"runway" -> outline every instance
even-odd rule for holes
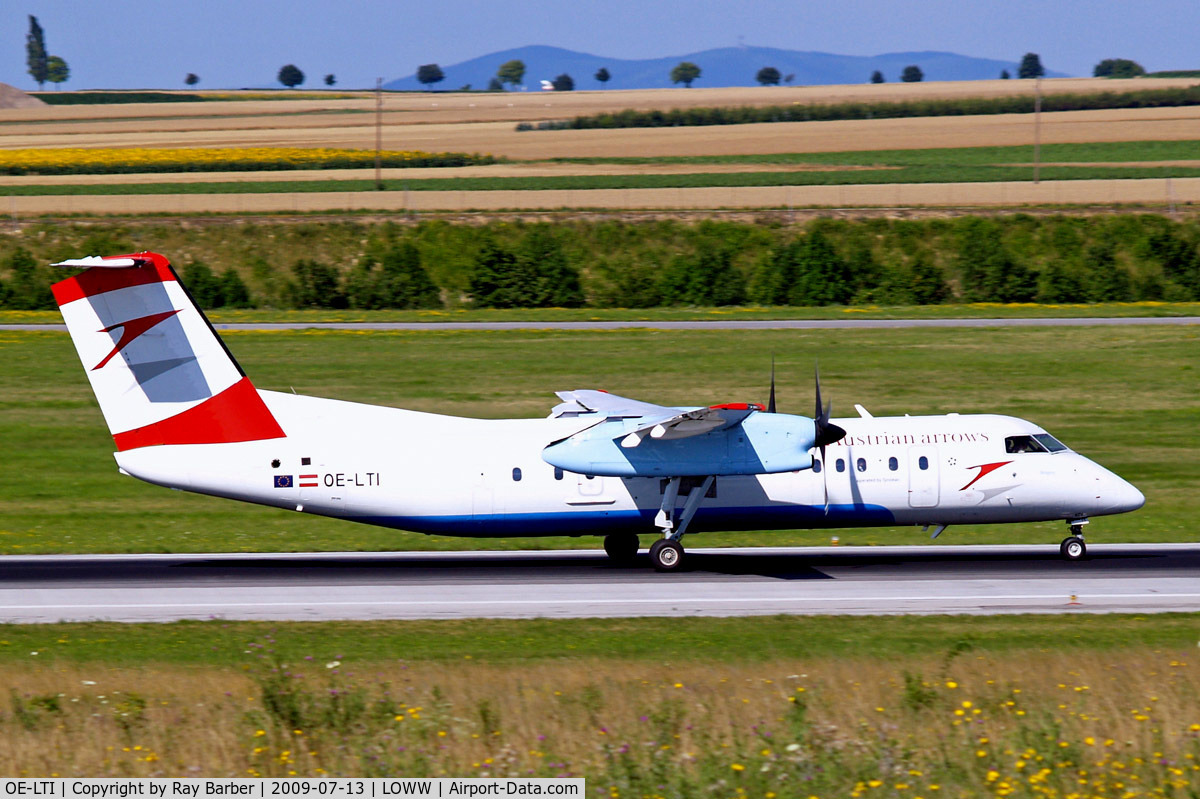
[[[427,552],[256,554],[7,556],[0,559],[0,622],[21,623],[92,620],[163,622],[184,619],[301,620],[673,616],[743,616],[770,614],[951,614],[1158,612],[1200,611],[1200,544],[1129,545],[1093,544],[1086,561],[1071,563],[1060,560],[1057,546],[897,547],[690,549],[685,572],[662,574],[652,571],[644,553],[633,566],[616,566],[599,551],[433,553]]]
[[[582,321],[444,322],[369,322],[222,323],[213,325],[218,331],[269,331],[315,329],[385,331],[500,331],[525,330],[570,331],[635,329],[666,330],[785,330],[931,328],[1060,327],[1162,325],[1200,325],[1200,317],[1122,317],[899,319],[738,320],[650,321],[646,320]],[[64,324],[0,324],[0,331],[66,331]]]

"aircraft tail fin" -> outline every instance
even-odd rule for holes
[[[71,259],[55,265],[86,270],[53,285],[54,295],[119,452],[154,445],[227,443],[279,438],[286,435],[258,393],[176,275],[167,258],[156,253],[145,252],[128,255]]]

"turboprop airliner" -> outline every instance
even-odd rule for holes
[[[857,405],[859,417],[832,419],[817,387],[813,417],[776,412],[773,373],[769,402],[669,408],[590,389],[563,391],[546,419],[478,420],[256,389],[161,254],[144,253],[72,259],[56,265],[84,270],[53,285],[54,294],[114,441],[120,473],[171,488],[422,533],[472,537],[602,535],[606,552],[616,561],[631,561],[639,551],[639,535],[652,536],[649,559],[658,571],[678,570],[684,562],[683,536],[700,531],[920,525],[938,535],[949,525],[1065,520],[1070,533],[1060,547],[1067,560],[1086,556],[1083,529],[1091,517],[1133,511],[1145,503],[1138,488],[1066,446],[1034,423],[1004,415],[873,416]]]

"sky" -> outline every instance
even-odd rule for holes
[[[1014,61],[1026,52],[1037,52],[1047,69],[1085,77],[1103,57],[1132,58],[1149,70],[1200,69],[1200,2],[1192,0],[1012,0],[840,0],[836,2],[785,0],[658,2],[651,0],[521,0],[511,3],[458,0],[190,0],[4,0],[0,5],[0,81],[28,90],[35,88],[25,63],[25,38],[30,13],[43,25],[48,52],[66,59],[72,74],[64,88],[182,88],[188,72],[201,76],[200,89],[272,87],[280,66],[294,62],[306,75],[305,87],[323,87],[322,76],[334,73],[341,88],[365,88],[413,73],[419,63],[451,64],[495,51],[532,44],[551,45],[614,58],[662,57],[739,44],[855,55],[932,50]]]

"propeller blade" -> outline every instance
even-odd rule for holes
[[[776,413],[775,373],[775,360],[773,355],[771,363],[771,373],[769,399],[766,412],[771,413]]]
[[[820,448],[824,493],[824,513],[828,516],[829,508],[828,475],[828,466],[825,454],[825,446],[822,444]]]

